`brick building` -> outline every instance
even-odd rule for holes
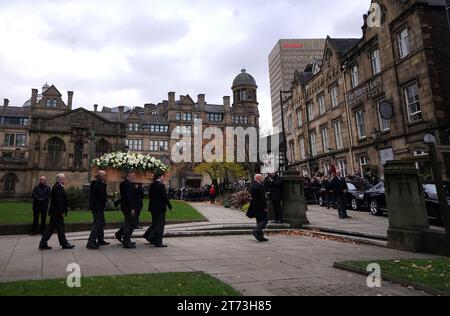
[[[327,172],[332,165],[346,174],[358,172],[363,174],[369,169],[383,177],[383,164],[392,159],[405,159],[414,161],[424,177],[431,177],[428,148],[423,139],[427,133],[435,134],[438,145],[449,145],[450,111],[450,32],[446,16],[445,1],[374,1],[379,7],[380,27],[368,22],[368,15],[364,16],[363,34],[361,39],[333,39],[328,37],[325,47],[323,60],[320,65],[311,65],[301,72],[296,73],[291,97],[285,105],[285,121],[287,126],[288,156],[292,167],[306,174],[313,174],[319,171]],[[450,178],[450,162],[448,154],[439,151],[439,160],[444,178]]]
[[[202,119],[204,129],[214,125],[225,131],[226,127],[256,127],[259,131],[259,118],[256,80],[243,69],[233,82],[233,104],[229,96],[223,97],[223,104],[208,104],[203,93],[194,101],[189,95],[181,96],[177,100],[174,92],[168,93],[168,99],[157,104],[147,104],[142,107],[129,108],[122,106],[114,108],[104,107],[100,112],[98,105],[94,105],[94,111],[89,111],[83,108],[72,109],[74,92],[68,91],[67,104],[55,86],[43,85],[41,93],[33,88],[31,98],[21,106],[11,106],[6,98],[0,110],[0,198],[27,198],[41,175],[46,175],[51,182],[59,171],[66,173],[70,186],[80,187],[89,182],[90,176],[90,160],[109,152],[120,150],[149,154],[161,159],[170,165],[172,147],[177,145],[177,140],[171,140],[172,130],[192,131],[195,119]],[[171,181],[176,188],[183,185],[198,186],[203,185],[211,181],[202,175],[189,172],[181,177],[174,177]]]

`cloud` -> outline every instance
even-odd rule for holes
[[[199,0],[135,0],[131,2],[123,0],[66,0],[62,1],[40,0],[20,0],[12,1],[0,0],[0,18],[2,25],[0,36],[6,45],[0,45],[0,97],[10,98],[12,105],[21,105],[29,96],[31,88],[39,87],[46,81],[57,86],[60,91],[75,90],[75,105],[92,108],[93,103],[110,106],[124,105],[141,106],[147,102],[156,103],[166,98],[169,91],[195,96],[200,93],[205,93],[208,102],[221,104],[223,95],[230,95],[232,81],[243,67],[257,79],[262,125],[271,125],[270,87],[268,69],[268,55],[279,38],[324,38],[328,34],[337,37],[358,37],[361,33],[362,15],[369,6],[370,0],[318,0],[314,1],[298,0],[233,0],[221,1]]]

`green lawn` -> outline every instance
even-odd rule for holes
[[[408,259],[396,260],[352,261],[340,263],[346,266],[352,267],[362,271],[366,271],[367,266],[372,263],[378,263],[381,267],[382,276],[393,277],[402,279],[434,289],[442,292],[446,292],[450,294],[450,258],[438,258],[436,259]]]
[[[0,224],[30,224],[32,221],[32,204],[23,202],[0,202]],[[167,213],[167,220],[200,220],[204,219],[200,213],[188,204],[182,201],[171,201],[174,209]],[[75,212],[69,212],[69,214],[65,221],[67,223],[92,223],[92,216],[90,212],[77,211]],[[106,222],[109,223],[119,223],[123,221],[123,214],[119,211],[105,212]],[[148,202],[147,198],[144,202],[144,207],[140,219],[143,222],[147,222],[151,221],[151,216],[148,211]]]
[[[0,296],[240,296],[240,293],[229,286],[206,274],[205,273],[175,273],[153,274],[121,276],[81,278],[81,288],[68,288],[65,279],[30,281],[25,281],[0,284]]]

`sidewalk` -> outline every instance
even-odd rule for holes
[[[310,223],[307,227],[312,229],[316,228],[327,229],[331,231],[339,232],[339,231],[351,233],[356,233],[367,236],[383,239],[387,239],[387,232],[389,225],[388,215],[379,217],[374,216],[368,212],[360,211],[347,211],[352,218],[344,220],[339,219],[337,211],[333,208],[329,209],[315,205],[308,205],[307,217]]]
[[[137,239],[137,249],[125,251],[117,241],[99,251],[90,251],[85,248],[85,241],[75,241],[76,249],[69,251],[64,251],[57,248],[43,253],[37,249],[38,237],[0,237],[0,282],[19,280],[58,278],[67,278],[66,266],[70,263],[79,263],[84,276],[112,275],[167,272],[203,271],[231,285],[245,295],[423,295],[424,293],[384,281],[381,289],[370,289],[366,287],[366,277],[349,273],[336,269],[332,265],[336,261],[357,259],[431,257],[418,254],[413,254],[377,247],[338,242],[307,237],[271,237],[270,243],[258,243],[249,236],[228,236],[223,237],[173,238],[166,240],[170,247],[166,249],[156,249]],[[51,241],[50,245],[57,247],[56,235]]]
[[[258,243],[249,235],[237,236],[173,238],[165,239],[170,248],[162,249],[154,248],[140,239],[136,239],[137,249],[125,251],[117,241],[113,240],[111,246],[102,247],[100,251],[91,251],[86,249],[86,234],[79,236],[71,233],[69,238],[76,246],[74,250],[64,251],[58,248],[56,234],[49,243],[55,249],[44,252],[38,250],[39,237],[26,237],[22,236],[0,237],[0,282],[19,280],[30,280],[67,277],[66,267],[70,263],[80,263],[83,276],[97,276],[168,272],[203,271],[231,285],[245,295],[253,296],[282,295],[424,295],[425,293],[383,281],[381,289],[369,289],[366,285],[366,277],[335,269],[333,265],[335,261],[410,258],[427,258],[433,256],[408,253],[374,246],[353,244],[308,237],[271,236],[269,243]],[[241,212],[200,203],[193,205],[212,222],[204,223],[171,225],[168,229],[173,231],[180,230],[198,229],[197,225],[208,226],[254,224]],[[312,222],[324,214],[311,209]]]

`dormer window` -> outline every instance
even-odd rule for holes
[[[129,123],[129,124],[128,128],[129,132],[138,132],[139,130],[139,124],[137,123]]]
[[[49,108],[56,108],[57,106],[57,100],[52,99],[48,99],[46,103],[46,106]]]

